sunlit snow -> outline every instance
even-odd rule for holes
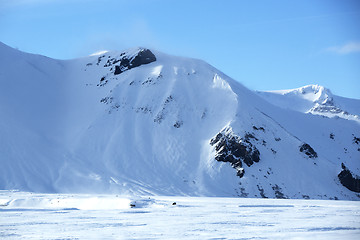
[[[108,50],[102,50],[95,52],[89,55],[90,56],[96,56],[104,54],[108,52]]]
[[[85,195],[35,194],[18,192],[2,191],[0,195],[0,239],[7,239],[357,239],[360,235],[360,202],[346,201],[316,200],[260,199],[188,197],[126,197],[114,195]]]

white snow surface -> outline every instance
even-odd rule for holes
[[[0,239],[7,239],[327,239],[358,239],[360,232],[360,202],[350,201],[276,199],[189,197],[144,196],[139,198],[110,195],[66,194],[39,194],[20,192],[0,191]]]
[[[273,104],[282,108],[289,109],[305,113],[317,114],[328,117],[342,118],[360,122],[360,100],[356,99],[351,99],[333,95],[329,89],[319,85],[310,85],[302,87],[288,90],[260,91],[256,92],[265,99]]]
[[[152,50],[157,61],[125,71],[120,74],[114,75],[114,65],[107,65],[108,61],[126,56],[133,58],[142,48],[136,48],[122,52],[107,52],[100,55],[71,60],[57,60],[38,55],[23,53],[0,43],[0,189],[53,193],[100,193],[128,195],[166,195],[231,197],[235,196],[276,198],[280,195],[286,198],[303,198],[359,200],[358,194],[342,186],[337,176],[343,162],[356,177],[360,175],[360,145],[354,142],[354,137],[360,137],[359,112],[359,101],[332,96],[334,101],[339,103],[339,109],[350,112],[351,118],[329,118],[312,114],[304,114],[316,103],[323,104],[326,99],[318,96],[324,89],[315,94],[293,99],[293,103],[299,102],[299,107],[286,109],[275,102],[285,104],[288,100],[279,99],[290,92],[269,94],[272,104],[213,67],[200,60],[171,56]],[[210,142],[223,128],[240,137],[250,133],[256,138],[252,143],[260,151],[260,161],[250,166],[244,165],[245,174],[241,179],[228,162],[215,161],[216,152]],[[307,143],[319,154],[316,159],[309,158],[298,150],[302,143]]]

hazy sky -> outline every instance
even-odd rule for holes
[[[270,90],[294,88],[309,84],[319,84],[331,89],[334,94],[360,99],[360,0],[287,0],[281,1],[273,0],[251,1],[231,0],[227,1],[197,0],[127,0],[0,0],[0,41],[23,51],[42,54],[53,58],[66,59],[85,56],[100,50],[123,50],[130,47],[141,46],[155,49],[171,54],[203,59],[228,75],[254,90]]]

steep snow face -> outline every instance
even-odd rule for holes
[[[337,117],[356,121],[360,123],[360,100],[350,99],[345,98],[333,95],[330,90],[318,85],[309,85],[300,88],[288,90],[264,91],[256,91],[260,96],[275,105],[287,109],[291,109],[297,111],[330,117]]]
[[[136,48],[121,52],[108,52],[80,59],[62,61],[24,53],[0,45],[1,82],[0,95],[0,150],[1,156],[0,189],[16,189],[41,192],[99,192],[129,194],[141,194],[227,196],[292,198],[358,199],[356,193],[349,188],[360,174],[359,166],[360,152],[360,128],[357,122],[340,119],[331,119],[282,109],[271,104],[203,61],[171,56],[144,48]],[[328,100],[322,89],[316,101],[322,104]],[[338,176],[346,168],[346,179]],[[350,172],[354,178],[348,178]]]

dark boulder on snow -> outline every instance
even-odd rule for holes
[[[318,156],[316,152],[314,150],[309,144],[305,143],[301,145],[300,148],[300,152],[302,152],[306,154],[309,158],[317,158]]]
[[[342,165],[341,165],[343,170],[338,174],[338,177],[342,185],[351,191],[360,193],[360,177],[355,175],[355,178],[349,169],[342,163]]]

